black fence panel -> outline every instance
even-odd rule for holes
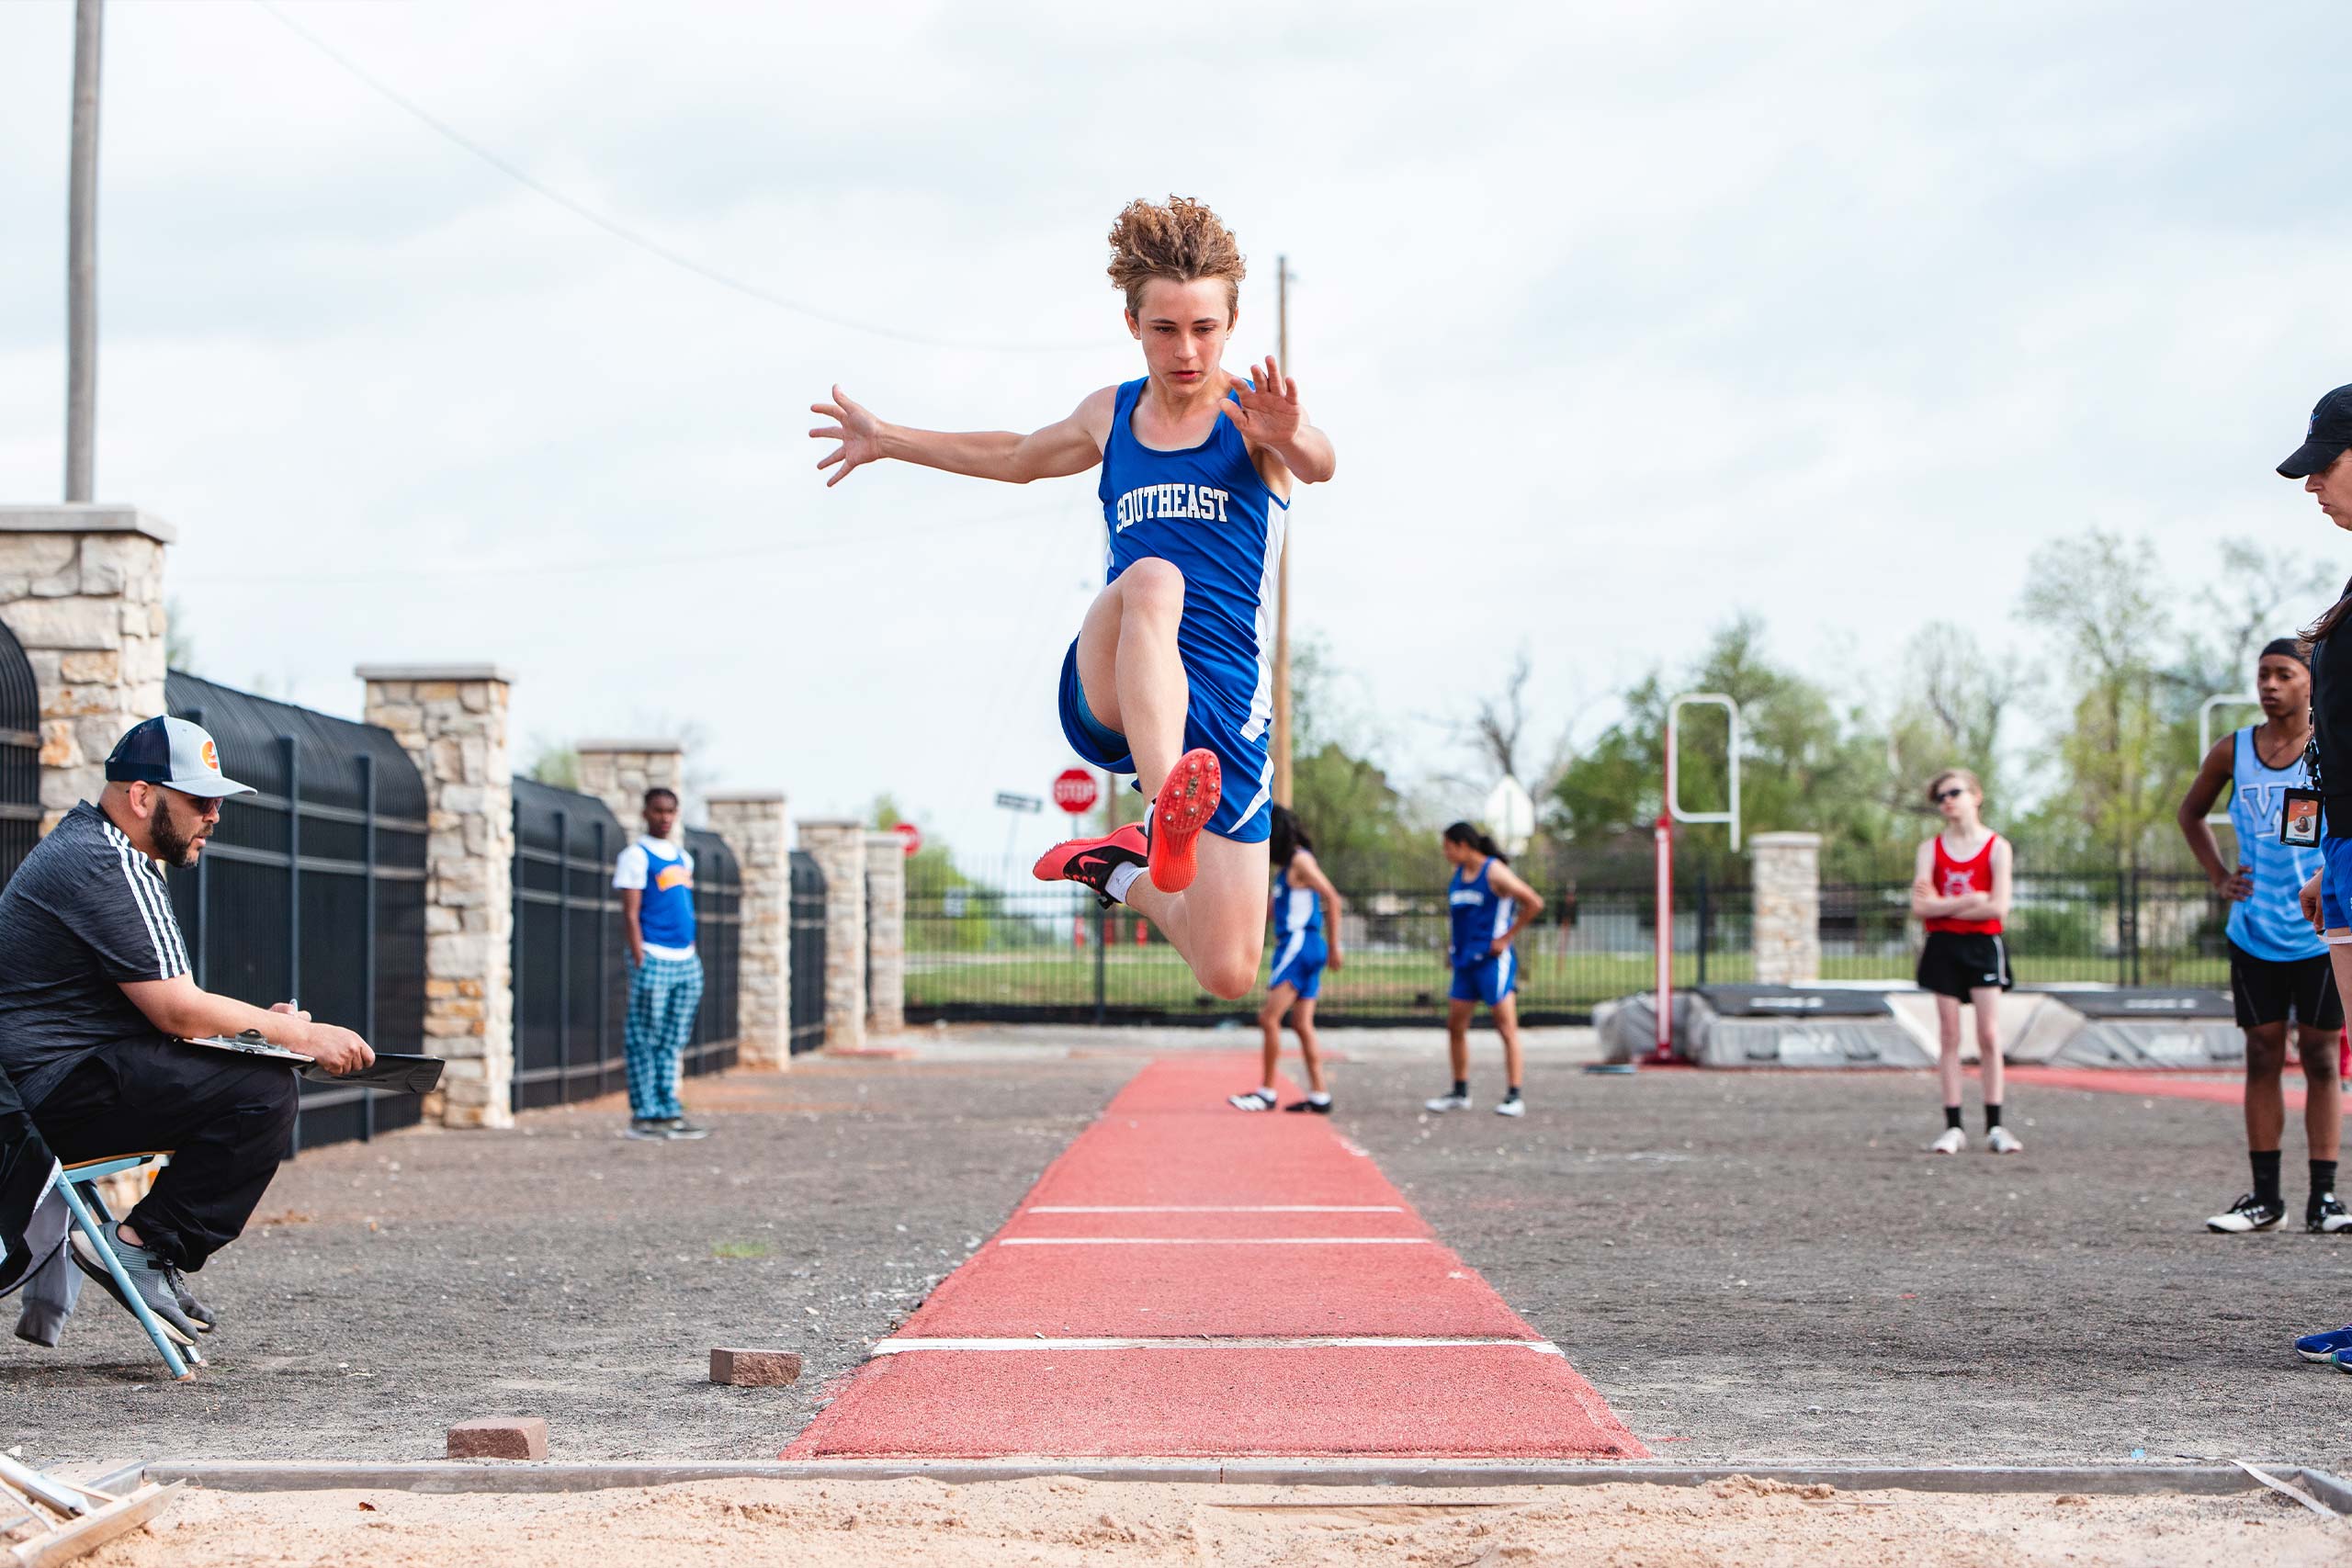
[[[790,852],[790,893],[788,920],[789,998],[788,1003],[788,1051],[794,1055],[820,1048],[824,1043],[827,882],[814,856],[796,849]]]
[[[33,671],[19,644],[5,626],[0,626],[0,884],[4,884],[39,840],[40,832],[40,698]]]
[[[1025,881],[1026,868],[993,868],[975,874],[919,859],[907,906],[907,1008],[910,1022],[940,1020],[1216,1023],[1254,1013],[1257,998],[1226,1002],[1201,989],[1182,959],[1148,923],[1123,908],[1102,910],[1084,889]],[[1529,1022],[1579,1022],[1598,1002],[1648,988],[1655,981],[1656,893],[1646,883],[1542,887],[1548,908],[1518,939],[1520,1016]],[[1448,1011],[1450,912],[1444,886],[1410,888],[1343,888],[1342,967],[1324,973],[1317,1019],[1340,1023],[1432,1022]],[[1684,887],[1675,912],[1676,982],[1681,985],[1748,979],[1754,974],[1747,888]],[[1261,987],[1274,950],[1270,941],[1261,962]]]
[[[620,823],[600,800],[517,776],[514,783],[515,851],[513,872],[514,924],[512,974],[515,1063],[511,1100],[517,1111],[592,1099],[626,1088],[623,1030],[628,1000],[628,948],[618,894],[611,886],[614,862],[628,840]]]
[[[382,1050],[424,1053],[426,810],[424,781],[391,733],[172,671],[165,685],[168,708],[214,735],[223,773],[258,792],[230,799],[197,867],[167,874],[198,986],[264,1007],[292,998],[319,1019],[354,1028]],[[305,1081],[296,1145],[363,1138],[419,1121],[420,1097]]]
[[[683,1068],[688,1076],[724,1070],[736,1066],[739,1053],[739,997],[742,885],[740,865],[732,851],[718,834],[703,829],[687,829],[684,845],[695,859],[694,881],[697,949],[705,973],[705,989]]]

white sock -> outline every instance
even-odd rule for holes
[[[1125,904],[1125,896],[1135,881],[1146,869],[1143,865],[1123,864],[1114,869],[1106,877],[1105,891],[1114,900]]]
[[[1306,1097],[1309,1103],[1319,1105],[1330,1103],[1330,1095],[1326,1091],[1312,1091]]]

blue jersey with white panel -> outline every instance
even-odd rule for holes
[[[1466,876],[1458,866],[1449,883],[1449,909],[1451,919],[1450,962],[1458,968],[1487,960],[1494,940],[1509,931],[1516,915],[1516,899],[1498,893],[1492,885],[1491,872],[1496,862],[1491,856],[1483,863],[1474,876]]]
[[[1147,447],[1134,434],[1133,421],[1147,378],[1119,385],[1097,488],[1108,532],[1106,583],[1143,558],[1166,559],[1182,573],[1186,588],[1177,642],[1191,687],[1185,744],[1216,751],[1223,773],[1223,800],[1207,830],[1237,841],[1256,842],[1269,837],[1272,764],[1267,742],[1272,712],[1271,608],[1288,503],[1273,493],[1257,468],[1241,434],[1222,410],[1207,437],[1194,446],[1170,451]],[[1080,726],[1071,741],[1091,757]],[[1065,701],[1065,730],[1073,730]]]
[[[2226,927],[2228,939],[2252,956],[2272,962],[2301,961],[2325,954],[2325,943],[2300,913],[2300,889],[2321,866],[2321,850],[2287,845],[2279,837],[2285,789],[2308,786],[2301,753],[2283,768],[2272,768],[2262,761],[2251,726],[2234,733],[2230,818],[2237,840],[2237,863],[2251,868],[2252,897],[2231,905]]]

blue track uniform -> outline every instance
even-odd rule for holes
[[[1238,842],[1261,842],[1270,835],[1272,682],[1270,611],[1288,503],[1272,493],[1255,466],[1240,434],[1222,412],[1204,443],[1177,452],[1147,448],[1133,434],[1132,421],[1146,379],[1119,385],[1098,489],[1109,534],[1106,583],[1139,559],[1170,560],[1186,579],[1178,649],[1191,686],[1183,748],[1207,748],[1219,758],[1224,797],[1205,830]],[[1096,721],[1084,702],[1073,641],[1062,666],[1060,708],[1065,735],[1079,756],[1115,773],[1136,771],[1126,739]]]
[[[2285,845],[2279,837],[2285,789],[2306,784],[2306,772],[2300,755],[2282,769],[2263,762],[2251,727],[2233,735],[2232,794],[2229,813],[2237,845],[2236,862],[2250,872],[2252,897],[2230,905],[2227,926],[2234,1012],[2240,1027],[2251,1029],[2292,1021],[2305,1028],[2331,1030],[2340,1026],[2343,1012],[2325,944],[2300,913],[2299,890],[2322,863],[2323,850]]]
[[[1489,876],[1495,862],[1490,858],[1470,877],[1457,868],[1449,883],[1449,907],[1451,921],[1450,958],[1454,969],[1450,998],[1496,1005],[1515,990],[1517,973],[1515,951],[1508,947],[1499,954],[1489,954],[1493,941],[1510,930],[1516,916],[1516,899],[1498,894]]]
[[[1318,996],[1320,976],[1329,959],[1320,895],[1310,887],[1291,885],[1285,866],[1276,870],[1271,904],[1275,946],[1269,988],[1284,984],[1292,985],[1302,1000]]]
[[[2237,863],[2252,868],[2253,897],[2231,905],[2227,924],[2227,939],[2255,958],[2276,963],[2326,956],[2326,945],[2300,912],[2300,889],[2321,866],[2319,848],[2297,848],[2279,841],[2284,789],[2305,784],[2305,770],[2300,754],[2285,768],[2272,769],[2261,761],[2251,728],[2238,730],[2233,738],[2233,788],[2229,814],[2237,842]]]

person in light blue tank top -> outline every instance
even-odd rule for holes
[[[1143,351],[1145,377],[1089,394],[1069,417],[1030,434],[931,432],[887,423],[835,389],[811,410],[835,422],[809,434],[840,444],[818,462],[831,484],[884,457],[1018,484],[1102,468],[1099,490],[1106,534],[1106,581],[1063,660],[1058,699],[1065,737],[1082,760],[1113,773],[1130,773],[1151,803],[1146,822],[1058,845],[1035,863],[1039,880],[1079,882],[1107,902],[1125,902],[1156,922],[1206,990],[1229,1000],[1250,989],[1263,952],[1272,763],[1272,600],[1293,485],[1328,481],[1337,470],[1331,441],[1306,419],[1296,385],[1270,356],[1243,378],[1223,368],[1246,267],[1233,236],[1204,205],[1174,197],[1166,204],[1131,202],[1113,227],[1111,276],[1126,296],[1125,325]]]
[[[1279,805],[1271,810],[1271,855],[1276,870],[1269,907],[1274,946],[1266,999],[1257,1017],[1262,1041],[1261,1087],[1227,1099],[1238,1110],[1257,1111],[1275,1110],[1282,1027],[1286,1015],[1298,1037],[1310,1092],[1306,1098],[1281,1108],[1287,1111],[1329,1112],[1330,1105],[1313,1019],[1323,970],[1344,967],[1340,939],[1342,898],[1314,856],[1311,841],[1295,813]]]
[[[2283,1071],[2290,1030],[2302,1069],[2311,1184],[2305,1224],[2310,1230],[2352,1229],[2333,1194],[2341,1133],[2338,1032],[2345,1019],[2325,942],[2299,908],[2301,889],[2321,868],[2323,851],[2289,845],[2279,836],[2286,791],[2310,787],[2303,754],[2311,737],[2311,678],[2302,644],[2282,637],[2265,647],[2256,668],[2256,694],[2266,718],[2220,739],[2209,751],[2178,809],[2178,824],[2216,893],[2229,904],[2226,930],[2235,1020],[2246,1034],[2244,1112],[2254,1186],[2229,1209],[2206,1220],[2208,1229],[2227,1234],[2270,1229],[2286,1217],[2280,1167],[2285,1118]],[[2225,861],[2208,819],[2225,788],[2235,854]]]

